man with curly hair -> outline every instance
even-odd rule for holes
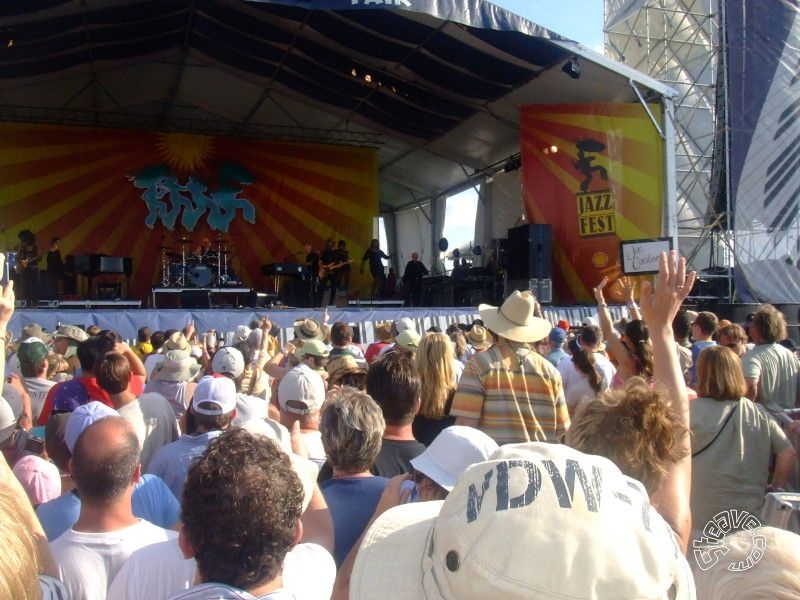
[[[183,492],[181,520],[184,526],[179,536],[179,543],[185,557],[194,559],[197,565],[197,578],[201,584],[174,596],[172,600],[195,600],[216,598],[278,600],[295,597],[292,592],[284,588],[283,575],[284,560],[291,549],[297,545],[303,535],[303,527],[300,521],[304,491],[300,480],[291,465],[290,459],[274,442],[251,434],[240,428],[233,428],[212,442],[198,461],[190,468]],[[331,557],[322,546],[314,546],[316,551],[305,554],[307,573],[324,572]]]
[[[749,333],[755,344],[754,348],[746,352],[742,357],[742,368],[747,386],[746,396],[752,400],[761,404],[772,414],[776,416],[785,409],[794,408],[800,397],[800,387],[797,382],[800,371],[800,363],[793,352],[778,343],[787,337],[787,328],[784,315],[772,305],[763,305],[756,312],[750,324]]]

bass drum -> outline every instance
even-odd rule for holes
[[[188,283],[196,287],[205,287],[209,286],[212,280],[212,272],[211,268],[205,265],[195,265],[188,270]]]

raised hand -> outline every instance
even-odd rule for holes
[[[608,277],[606,276],[593,288],[593,292],[596,300],[598,304],[604,304],[605,302],[604,295],[603,291],[609,281]]]
[[[654,287],[649,281],[642,282],[640,304],[643,317],[650,328],[671,324],[681,305],[691,291],[696,278],[696,271],[686,272],[686,261],[684,257],[679,257],[677,251],[673,250],[666,252],[662,252],[659,257],[659,277]]]
[[[630,303],[634,301],[634,295],[636,284],[636,282],[627,276],[621,276],[618,280],[624,299],[625,298],[626,302]]]

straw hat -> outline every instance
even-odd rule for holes
[[[183,333],[179,331],[176,331],[166,340],[163,346],[163,351],[166,352],[172,350],[180,350],[191,354],[191,346]]]
[[[359,366],[357,360],[351,355],[347,354],[338,356],[330,360],[326,368],[329,375],[329,381],[335,382],[342,378],[345,374],[351,373],[358,374],[366,374],[366,369]]]
[[[304,319],[294,322],[294,334],[296,338],[303,340],[308,340],[313,339],[324,340],[325,336],[325,332],[318,322],[312,319]]]
[[[500,307],[482,304],[478,307],[480,316],[487,328],[494,332],[499,336],[517,342],[530,343],[547,338],[552,328],[550,321],[533,316],[536,301],[531,291],[514,291],[503,303]]]
[[[375,326],[375,335],[377,339],[383,342],[390,342],[393,338],[391,331],[392,322],[388,321],[378,322]]]
[[[466,332],[466,336],[469,343],[477,350],[483,350],[490,347],[493,343],[493,339],[487,330],[482,325],[474,324],[470,330]]]

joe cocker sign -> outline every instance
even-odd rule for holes
[[[656,238],[654,239],[649,239],[626,241],[620,242],[620,253],[623,273],[633,275],[658,273],[658,259],[660,252],[668,251],[672,249],[672,238]]]

